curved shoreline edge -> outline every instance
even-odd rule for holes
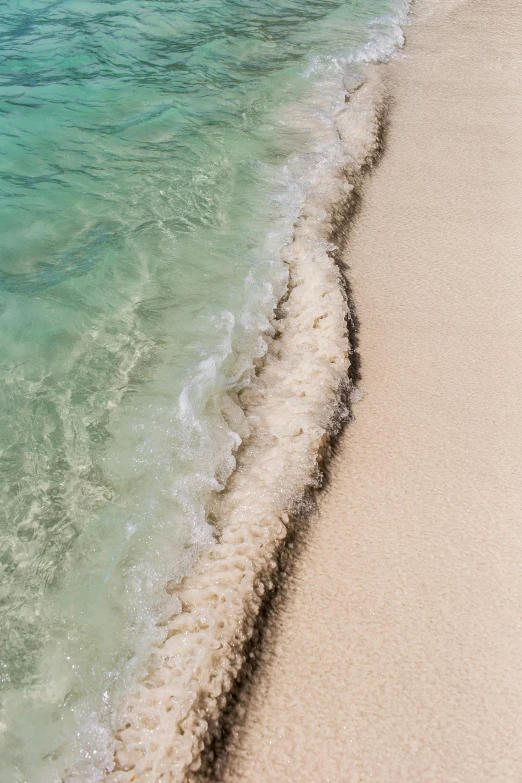
[[[361,209],[350,232],[345,258],[356,297],[365,395],[336,448],[328,470],[328,489],[321,497],[292,570],[282,582],[283,594],[269,625],[254,683],[247,690],[217,778],[225,783],[307,783],[351,781],[497,783],[522,779],[521,581],[522,395],[522,276],[519,269],[522,244],[522,154],[522,7],[511,0],[446,0],[436,3],[418,0],[405,54],[388,66],[394,97],[384,156],[364,187]]]
[[[264,365],[251,383],[233,402],[239,416],[241,407],[251,435],[237,453],[237,468],[211,510],[217,533],[215,548],[201,556],[196,571],[171,591],[180,601],[181,611],[166,622],[167,638],[153,654],[148,675],[126,707],[121,730],[116,733],[115,769],[105,779],[111,783],[180,783],[194,779],[206,748],[219,731],[228,695],[244,663],[246,653],[266,592],[272,588],[278,561],[294,516],[307,490],[317,488],[331,442],[349,416],[349,398],[357,372],[353,307],[341,272],[339,248],[356,208],[362,177],[379,157],[389,102],[383,64],[366,66],[364,82],[346,95],[346,106],[335,116],[335,128],[344,149],[340,164],[323,172],[308,199],[294,231],[293,241],[282,251],[290,276],[288,293],[279,306]]]

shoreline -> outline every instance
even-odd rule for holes
[[[248,687],[240,693],[228,735],[207,780],[234,783],[330,781],[504,781],[522,775],[522,696],[519,676],[522,647],[517,620],[522,612],[522,537],[518,532],[522,478],[517,450],[522,434],[519,406],[522,377],[519,367],[522,288],[515,262],[522,243],[520,197],[522,158],[516,143],[522,132],[522,64],[516,56],[522,42],[522,13],[510,0],[495,6],[480,0],[454,3],[441,8],[417,4],[404,55],[387,66],[393,81],[391,126],[383,159],[365,183],[361,206],[344,255],[361,325],[362,401],[355,409],[355,421],[342,435],[315,518],[309,520],[281,597],[262,632],[267,637]]]
[[[303,502],[303,494],[320,484],[320,467],[332,438],[348,415],[347,398],[351,389],[348,333],[351,329],[348,296],[332,241],[356,206],[361,177],[379,155],[381,142],[381,119],[385,106],[385,87],[377,64],[365,66],[365,77],[349,77],[343,106],[335,114],[335,144],[343,150],[324,171],[319,169],[290,243],[282,252],[290,277],[288,293],[279,305],[267,357],[252,384],[227,403],[228,412],[252,433],[237,452],[237,468],[209,511],[219,537],[213,549],[203,555],[194,573],[169,589],[182,610],[166,621],[167,637],[153,655],[148,675],[126,707],[120,729],[116,734],[116,767],[105,780],[115,783],[161,780],[176,782],[191,780],[201,765],[203,751],[220,730],[227,699],[243,663],[265,592],[271,589],[279,551],[291,525],[290,517]]]

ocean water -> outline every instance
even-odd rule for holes
[[[396,43],[405,3],[394,0],[110,0],[101,2],[6,0],[0,8],[0,489],[0,782],[100,781],[110,762],[119,710],[143,669],[152,645],[162,639],[161,620],[176,608],[163,587],[193,570],[199,554],[213,545],[214,536],[205,511],[210,495],[222,489],[235,464],[234,452],[247,433],[231,397],[251,381],[255,362],[263,356],[275,306],[286,289],[288,273],[281,256],[321,158],[311,129],[330,123],[333,103],[344,100],[341,80],[355,78],[361,62],[388,56]]]

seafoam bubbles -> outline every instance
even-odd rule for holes
[[[169,587],[182,603],[183,610],[168,622],[168,636],[151,662],[148,676],[128,703],[117,738],[115,768],[106,780],[115,783],[161,780],[182,783],[198,770],[204,745],[216,725],[234,679],[242,665],[244,647],[251,635],[266,585],[271,584],[279,544],[285,537],[290,513],[306,487],[317,481],[317,465],[327,446],[330,432],[344,412],[338,401],[346,385],[350,360],[346,320],[350,313],[331,240],[338,208],[348,215],[355,185],[363,167],[371,163],[379,147],[380,117],[386,95],[378,71],[368,71],[365,83],[354,93],[351,100],[318,127],[333,127],[332,148],[324,148],[322,162],[299,175],[305,196],[291,242],[281,252],[290,272],[288,294],[279,305],[279,316],[273,323],[276,339],[267,339],[269,347],[263,367],[238,396],[251,432],[238,455],[238,469],[232,475],[225,490],[212,504],[213,517],[219,536],[213,550],[203,554],[196,570],[178,585]],[[305,154],[287,163],[287,173],[299,163],[306,165],[311,159]]]

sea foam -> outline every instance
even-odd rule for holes
[[[387,94],[380,67],[372,66],[358,73],[345,62],[334,62],[317,88],[317,98],[292,110],[288,123],[307,124],[317,137],[312,168],[303,173],[303,160],[289,162],[289,176],[305,179],[307,193],[291,241],[281,252],[289,272],[288,289],[272,322],[272,333],[266,335],[267,351],[255,377],[238,395],[230,393],[222,406],[232,426],[249,434],[236,452],[237,465],[223,493],[215,497],[209,510],[216,532],[216,544],[201,557],[193,574],[168,589],[179,601],[180,610],[165,622],[166,638],[153,653],[148,674],[128,702],[116,738],[115,767],[107,779],[111,783],[147,783],[185,781],[197,773],[205,747],[218,728],[226,697],[243,663],[245,646],[251,637],[264,592],[270,587],[277,564],[277,553],[285,539],[291,515],[305,488],[317,483],[319,466],[331,436],[347,416],[346,393],[349,389],[350,344],[349,335],[350,307],[338,262],[337,244],[355,203],[357,189],[363,170],[372,164],[379,150]],[[387,37],[388,51],[380,51],[381,58],[403,41],[398,24],[394,36]],[[340,95],[330,113],[323,107],[335,89]],[[375,59],[375,49],[364,56],[360,60]],[[339,79],[344,80],[344,91],[339,90]]]

